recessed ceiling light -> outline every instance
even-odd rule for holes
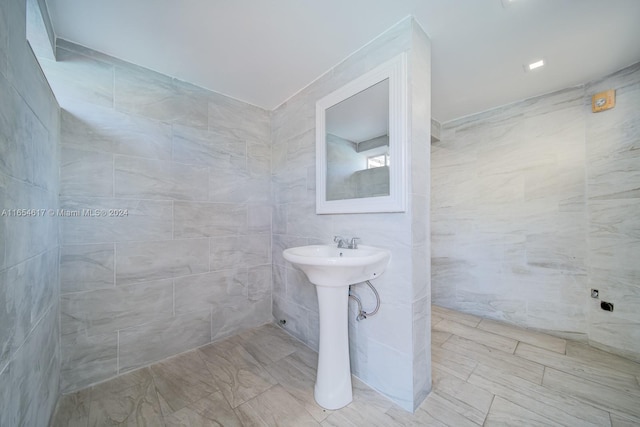
[[[545,61],[541,59],[528,65],[529,70],[533,70],[534,69],[539,68],[545,65],[544,62]]]
[[[545,65],[545,61],[544,59],[540,59],[540,60],[533,62],[523,66],[523,67],[526,73],[527,72],[537,69],[538,69],[544,66]]]

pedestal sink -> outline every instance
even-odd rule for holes
[[[320,329],[318,365],[314,396],[317,403],[327,409],[338,409],[350,403],[352,398],[348,335],[348,293],[349,285],[377,278],[383,273],[389,262],[391,255],[390,250],[361,245],[356,249],[339,248],[328,245],[310,245],[286,249],[283,253],[284,258],[302,270],[316,287],[318,297]]]

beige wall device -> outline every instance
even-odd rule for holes
[[[610,109],[615,106],[615,90],[611,89],[603,92],[598,93],[592,96],[592,111],[594,113]]]

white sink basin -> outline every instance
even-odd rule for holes
[[[311,245],[285,249],[283,255],[285,259],[303,270],[311,282],[320,286],[328,286],[332,287],[350,285],[377,278],[383,273],[389,262],[391,255],[390,250],[369,246],[361,245],[356,249],[338,248],[332,245]]]
[[[327,245],[310,245],[283,250],[284,258],[301,269],[316,287],[319,309],[319,352],[317,374],[314,392],[315,401],[325,408],[332,410],[347,406],[352,400],[352,392],[348,336],[348,309],[349,285],[377,278],[383,273],[389,262],[391,255],[390,250],[361,245],[356,249],[345,249]],[[299,284],[304,286],[309,284]]]

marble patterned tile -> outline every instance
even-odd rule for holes
[[[122,425],[126,426],[151,425],[163,425],[162,413],[156,392],[152,380],[126,388],[112,393],[102,391],[98,397],[95,393],[96,389],[92,390],[92,397],[89,414],[89,425],[93,426],[104,425]]]
[[[544,371],[543,365],[491,347],[454,335],[442,344],[442,348],[455,353],[461,356],[472,355],[476,362],[495,369],[499,369],[509,374],[537,384],[541,384]]]
[[[90,385],[115,376],[118,372],[118,336],[116,332],[94,335],[88,335],[82,331],[61,336],[61,359],[60,386],[63,393],[73,392],[84,388]]]
[[[54,289],[49,280],[55,277],[56,269],[52,260],[53,256],[46,253],[30,259],[0,272],[3,285],[0,289],[0,318],[3,326],[0,330],[0,370],[4,368],[22,345],[46,309],[50,307],[51,301],[54,297],[53,291]]]
[[[207,111],[210,94],[204,90],[143,68],[124,64],[126,65],[114,67],[114,106],[116,110],[132,115],[138,115],[165,122],[206,129],[208,124]]]
[[[271,146],[261,142],[247,141],[247,169],[251,176],[262,177],[265,179],[269,179],[271,174],[271,168],[272,162],[271,155]]]
[[[250,140],[266,142],[269,141],[271,131],[270,126],[270,116],[268,111],[262,109],[219,94],[214,94],[212,99],[208,105],[208,126],[209,130],[224,136],[244,140]]]
[[[115,287],[115,245],[111,243],[106,244],[80,245],[70,245],[61,247],[60,254],[60,290],[61,294],[73,292]]]
[[[220,426],[239,427],[243,426],[236,414],[225,399],[221,392],[215,392],[163,418],[167,427],[216,427]]]
[[[8,31],[3,31],[0,35],[0,74],[4,76],[7,74],[7,70],[8,36]],[[8,10],[4,8],[0,8],[0,23],[2,26],[2,28],[8,28],[7,18],[8,16]]]
[[[270,298],[265,298],[254,301],[247,298],[235,298],[228,303],[215,306],[212,311],[211,328],[211,333],[212,341],[220,340],[247,329],[257,327],[270,322],[272,318],[271,309],[272,304]]]
[[[250,267],[248,270],[248,297],[250,301],[257,301],[265,299],[271,300],[272,286],[272,265],[261,265],[263,266]]]
[[[269,178],[252,174],[243,172],[241,175],[236,174],[236,188],[241,196],[242,203],[253,204],[262,204],[271,203],[271,183]],[[210,191],[210,200],[216,200],[217,198],[234,200],[233,191],[234,186],[229,187],[231,176],[226,176],[223,180],[223,186],[222,193],[219,198]],[[213,179],[214,175],[212,170],[211,176]]]
[[[420,406],[420,410],[427,412],[432,417],[443,424],[451,426],[466,426],[470,427],[479,425],[473,421],[466,417],[465,407],[461,406],[457,403],[442,396],[436,392],[431,392]]]
[[[57,321],[58,314],[57,305],[52,305],[41,317],[31,330],[29,335],[17,351],[9,369],[10,376],[9,383],[13,385],[10,392],[18,397],[13,401],[17,406],[18,422],[14,425],[43,425],[47,424],[54,410],[59,391],[59,327]],[[13,408],[9,408],[10,414]]]
[[[119,331],[119,369],[121,373],[203,345],[211,341],[211,314],[209,310],[205,310],[177,315],[171,318],[154,321],[140,326],[133,327]]]
[[[275,380],[296,399],[301,406],[318,422],[322,422],[326,418],[331,415],[332,411],[324,409],[317,404],[314,397],[314,392],[315,376],[299,370],[289,357],[285,357],[266,366],[266,369]]]
[[[245,234],[247,230],[247,206],[242,204],[228,203],[181,202],[174,202],[174,234],[175,238],[191,238],[221,236],[225,236],[241,234]]]
[[[640,363],[631,360],[602,350],[593,347],[587,344],[574,341],[567,341],[566,356],[580,360],[586,363],[592,364],[597,366],[610,368],[623,373],[631,375],[640,376]]]
[[[304,202],[289,203],[286,208],[287,212],[287,217],[286,232],[290,235],[304,236],[319,239],[326,238],[332,235],[333,220],[330,215],[315,215],[315,201],[302,201]],[[363,235],[360,230],[358,235]]]
[[[321,424],[322,426],[343,427],[341,426],[354,427],[366,425],[380,427],[394,425],[394,418],[379,408],[368,405],[364,402],[358,402],[354,401],[345,407],[331,413]]]
[[[135,386],[139,386],[146,387],[154,381],[149,367],[144,368],[138,369],[97,384],[90,388],[92,396],[92,399],[99,399],[104,395],[115,394]]]
[[[204,359],[219,388],[230,405],[235,408],[260,394],[275,385],[277,383],[252,356],[241,345],[237,345],[232,341],[228,340],[198,349]]]
[[[435,347],[436,348],[432,348],[432,367],[457,377],[463,380],[467,380],[477,365],[477,361],[467,355],[461,354],[448,349]]]
[[[549,420],[562,425],[581,425],[600,426],[608,424],[609,414],[605,411],[596,408],[569,395],[557,392],[504,372],[499,369],[486,367],[481,365],[474,372],[469,379],[469,383],[496,395],[508,400],[513,403],[536,413],[541,414]]]
[[[414,409],[413,394],[413,355],[404,353],[394,348],[388,346],[373,339],[367,338],[356,345],[359,350],[366,348],[367,356],[364,360],[360,359],[359,373],[353,373],[370,387],[376,390],[390,400],[406,410],[410,411]]]
[[[305,201],[308,197],[307,182],[307,172],[306,168],[298,168],[294,169],[289,169],[285,172],[272,176],[272,190],[274,203],[279,204]]]
[[[470,419],[481,425],[486,417],[494,397],[493,393],[485,390],[473,384],[462,380],[454,376],[438,370],[439,369],[433,369],[433,387],[442,397],[447,399],[464,409],[465,416]]]
[[[298,339],[307,344],[310,342],[309,331],[309,315],[308,311],[287,299],[284,295],[282,297],[274,295],[273,300],[273,317],[277,322],[281,322],[284,320],[283,328],[289,333]]]
[[[8,216],[4,218],[4,236],[6,240],[6,247],[4,259],[4,265],[8,267],[13,266],[55,247],[58,240],[58,218],[48,216],[30,217]],[[2,184],[4,192],[4,206],[19,209],[24,206],[32,206],[48,208],[57,206],[56,197],[51,193],[22,181],[11,178],[7,178]]]
[[[0,371],[0,421],[4,425],[18,425],[19,420],[19,416],[18,412],[19,408],[19,398],[14,391],[16,384],[12,381],[11,372],[13,368],[13,364],[9,363],[4,365]]]
[[[567,342],[565,339],[558,338],[545,334],[540,333],[533,331],[528,331],[521,328],[517,328],[501,322],[496,322],[488,319],[484,319],[476,326],[480,329],[484,330],[523,342],[561,354],[565,353]]]
[[[630,427],[637,426],[640,422],[640,418],[632,416],[627,414],[622,414],[612,413],[610,414],[611,422],[611,427]]]
[[[204,201],[208,199],[208,185],[209,175],[208,168],[204,166],[182,164],[168,161],[145,159],[121,156],[116,156],[114,162],[114,193],[116,197],[143,199],[186,200],[197,200]]]
[[[86,102],[106,107],[112,107],[114,100],[114,70],[113,66],[86,56],[60,47],[56,53],[56,61],[41,59],[40,62],[50,84],[53,89],[62,108],[78,101]]]
[[[302,134],[294,137],[286,141],[286,163],[291,167],[297,167],[303,165],[311,165],[315,164],[315,130],[312,129]]]
[[[60,158],[60,195],[66,196],[113,197],[113,155],[101,152],[62,147]]]
[[[286,141],[280,140],[276,140],[272,142],[271,153],[271,166],[272,168],[271,173],[275,175],[283,173],[287,170],[287,157],[286,159],[287,146]]]
[[[610,368],[602,367],[596,367],[567,356],[548,351],[525,343],[519,343],[515,353],[519,357],[536,362],[555,369],[575,375],[582,378],[630,393],[634,393],[640,395],[640,389],[634,376],[620,372]]]
[[[290,336],[281,329],[271,323],[258,328],[243,332],[238,335],[243,341],[243,346],[257,361],[266,366],[278,361],[290,355],[300,348],[302,344]]]
[[[63,335],[84,332],[89,336],[109,333],[125,328],[143,324],[154,320],[170,318],[173,314],[173,284],[171,280],[167,279],[117,287],[65,294],[61,296],[61,327]]]
[[[392,425],[397,425],[409,427],[420,427],[425,426],[442,427],[446,427],[448,424],[443,423],[432,417],[429,413],[422,409],[418,409],[412,414],[400,408],[395,407],[388,410],[385,414],[391,419]]]
[[[302,93],[288,100],[271,113],[271,137],[273,141],[285,141],[293,137],[300,135],[313,128],[315,124],[315,103],[316,99],[320,99],[322,95],[313,100],[308,93]],[[313,90],[313,88],[308,89]]]
[[[150,367],[163,415],[166,416],[194,403],[218,390],[212,377],[208,374],[207,367],[198,352],[194,350],[157,363]]]
[[[245,425],[268,426],[289,426],[293,427],[304,426],[317,426],[321,425],[304,409],[304,407],[280,385],[275,385],[268,392],[263,393],[244,403],[239,406],[236,411],[240,419]]]
[[[3,94],[3,101],[0,107],[0,172],[13,177],[27,181],[32,182],[34,176],[33,153],[35,149],[33,140],[27,132],[31,124],[35,129],[46,132],[21,98],[19,94],[1,74],[0,76],[0,90]]]
[[[211,270],[217,270],[237,268],[240,266],[246,266],[250,267],[268,264],[271,262],[271,249],[270,245],[271,241],[270,236],[263,234],[255,234],[251,235],[220,237],[215,237],[211,238],[210,260]]]
[[[272,295],[284,298],[286,295],[286,268],[278,265],[274,265],[272,269]]]
[[[248,234],[267,234],[271,235],[272,223],[272,206],[267,204],[252,204],[248,206],[247,228]]]
[[[164,240],[172,237],[173,212],[171,201],[147,200],[139,200],[85,197],[61,197],[60,206],[65,212],[78,213],[78,216],[66,216],[58,218],[60,223],[62,239],[65,245],[76,244],[117,242],[135,240]],[[96,209],[100,216],[89,216],[95,215]]]
[[[432,346],[440,346],[446,342],[452,335],[452,334],[446,332],[438,331],[433,331],[431,332],[432,342]],[[434,323],[436,322],[431,322]]]
[[[246,269],[233,269],[206,273],[177,278],[174,280],[175,288],[175,313],[182,313],[211,309],[220,309],[226,305],[235,306],[248,299],[248,277]]]
[[[637,404],[639,396],[639,393],[631,393],[599,384],[583,378],[551,368],[546,368],[543,381],[544,386],[561,393],[566,393],[576,397],[606,411],[625,413],[640,419],[640,409]]]
[[[98,151],[108,153],[163,160],[171,160],[171,126],[165,123],[115,111],[111,108],[107,108],[82,102],[75,102],[61,110],[61,141],[63,147]]]
[[[451,321],[445,319],[434,326],[435,329],[446,332],[451,333],[478,343],[509,353],[514,353],[518,341],[488,332]]]
[[[486,426],[511,425],[544,426],[558,426],[562,425],[551,421],[545,417],[531,411],[513,403],[506,399],[497,396],[494,401],[484,424]]]
[[[188,239],[182,240],[139,242],[122,242],[116,244],[116,284],[119,286],[127,284],[174,277],[178,277],[207,272],[209,268],[209,239]]]
[[[593,200],[588,203],[588,210],[590,221],[588,233],[589,245],[589,259],[590,267],[614,269],[622,269],[632,270],[636,268],[636,261],[640,248],[640,233],[638,233],[640,222],[634,214],[640,207],[640,198],[634,199],[610,200]]]
[[[64,395],[60,397],[51,424],[52,427],[88,427],[88,422],[90,402],[90,389],[86,389],[75,393]]]
[[[451,320],[455,322],[461,323],[468,326],[475,327],[479,324],[482,318],[471,314],[453,311],[452,309],[435,305],[431,305],[431,311],[432,315],[438,316],[439,318]],[[434,321],[432,325],[439,323]]]
[[[172,149],[173,149],[172,159],[177,162],[189,164],[197,164],[207,166],[218,169],[246,169],[247,165],[247,145],[245,141],[222,136],[216,133],[184,126],[174,125],[173,128]]]

